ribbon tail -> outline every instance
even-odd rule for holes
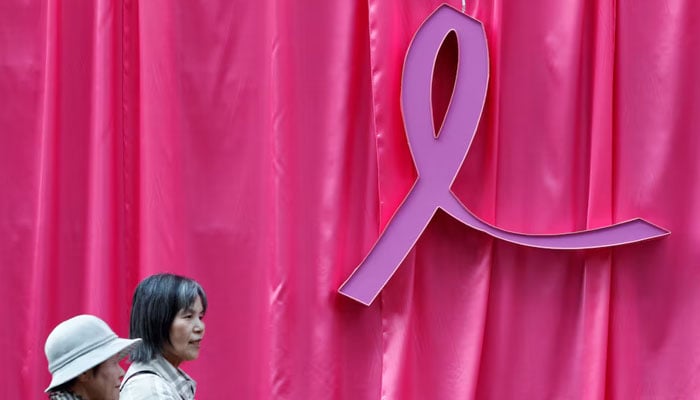
[[[469,226],[496,238],[516,244],[539,248],[565,250],[603,248],[644,241],[669,235],[671,232],[639,218],[599,228],[568,233],[550,234],[527,234],[508,231],[498,228],[483,221],[472,214],[454,195],[450,195],[440,204],[441,208],[456,219]]]
[[[436,206],[427,206],[425,201],[420,200],[418,194],[415,189],[405,200],[401,207],[396,212],[368,255],[339,289],[339,293],[368,306],[372,303],[406,257],[424,230],[436,211]]]

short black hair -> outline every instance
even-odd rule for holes
[[[84,374],[82,373],[77,377],[73,378],[66,382],[51,389],[48,393],[50,398],[52,393],[66,392],[74,394],[72,390],[78,381],[80,375]],[[104,362],[97,365],[90,370],[90,371],[94,377],[97,373],[98,369],[102,366]]]
[[[72,389],[78,380],[78,377],[76,377],[64,383],[53,388],[48,392],[50,398],[52,393],[65,392],[72,393]]]
[[[207,301],[205,293],[200,284],[192,279],[173,274],[164,273],[150,276],[143,280],[137,287],[134,293],[130,319],[130,338],[141,338],[142,342],[132,351],[130,357],[131,361],[147,362],[162,354],[163,345],[170,342],[169,336],[171,325],[179,311],[191,307],[195,302],[197,297],[200,297],[204,312],[207,308]]]

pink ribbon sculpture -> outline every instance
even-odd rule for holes
[[[446,5],[442,5],[424,22],[415,35],[405,59],[402,83],[402,109],[408,141],[419,178],[367,256],[339,290],[340,293],[366,305],[370,305],[407,255],[439,207],[466,225],[500,239],[525,246],[550,249],[585,249],[606,247],[641,241],[668,235],[668,231],[640,219],[636,219],[601,228],[577,232],[545,235],[516,233],[503,230],[484,222],[472,214],[452,193],[451,186],[466,156],[478,124],[486,96],[488,77],[488,57],[485,33],[480,22]],[[432,75],[437,54],[446,36],[453,30],[457,36],[459,60],[452,99],[438,135],[433,134],[434,129],[431,117],[431,91]]]

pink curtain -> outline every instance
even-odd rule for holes
[[[642,217],[674,232],[664,239],[606,250],[567,252],[530,249],[496,241],[439,213],[375,303],[368,308],[338,295],[336,290],[367,253],[416,178],[404,135],[399,102],[401,68],[412,34],[440,1],[229,1],[174,2],[162,0],[28,1],[13,0],[0,2],[0,251],[3,351],[1,398],[39,399],[49,380],[42,344],[55,323],[79,313],[93,313],[107,320],[120,335],[127,335],[130,298],[137,281],[154,272],[169,271],[199,279],[210,297],[206,337],[200,359],[182,365],[198,382],[198,399],[686,399],[700,397],[700,76],[700,3],[687,0],[467,1],[466,12],[485,23],[491,62],[490,88],[480,128],[453,189],[478,216],[503,228],[525,232],[550,233],[579,230]]]

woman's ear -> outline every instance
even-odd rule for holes
[[[93,378],[93,374],[94,375],[92,370],[88,370],[77,377],[77,382],[84,383],[88,382]]]

